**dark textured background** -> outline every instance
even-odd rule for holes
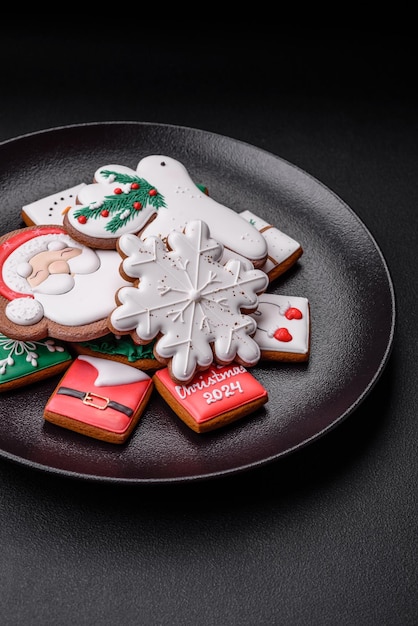
[[[277,463],[232,477],[195,484],[141,487],[91,484],[34,471],[5,459],[0,460],[0,623],[6,626],[29,624],[42,626],[76,624],[216,625],[319,624],[410,626],[417,623],[417,480],[418,474],[417,363],[418,117],[415,65],[418,52],[413,40],[345,31],[287,34],[249,31],[244,37],[214,29],[201,34],[195,26],[166,38],[155,21],[152,32],[139,24],[137,30],[120,15],[113,32],[55,28],[46,34],[4,33],[1,39],[0,140],[56,126],[92,121],[131,120],[178,124],[224,134],[270,151],[312,174],[339,195],[356,212],[373,234],[389,265],[397,298],[397,328],[391,358],[377,386],[353,415],[326,437]]]

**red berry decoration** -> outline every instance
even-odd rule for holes
[[[77,219],[77,221],[81,224],[86,224],[87,220],[87,217],[84,215],[80,215]]]
[[[149,191],[149,196],[156,196],[158,193],[156,189],[154,188]]]
[[[291,334],[289,332],[287,328],[283,327],[277,329],[274,334],[274,338],[282,342],[288,342],[292,340],[293,338]]]
[[[142,208],[142,203],[138,201],[137,201],[133,203],[133,208],[136,210],[141,210]]]
[[[101,212],[101,216],[104,217],[108,217],[109,215],[109,211],[107,209],[103,209]]]
[[[114,191],[115,194],[119,195],[123,193],[122,189],[120,188],[115,188]]]
[[[140,187],[139,183],[135,182],[134,181],[131,185],[131,189],[132,189],[136,190],[140,188]]]
[[[294,307],[289,307],[285,313],[285,317],[289,320],[296,319],[302,319],[302,313],[298,308]]]

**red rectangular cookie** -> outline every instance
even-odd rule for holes
[[[147,404],[153,388],[152,378],[137,368],[119,362],[87,355],[79,355],[67,370],[49,399],[44,410],[44,420],[91,437],[112,443],[124,443],[135,427]]]
[[[213,366],[209,369],[196,375],[190,383],[181,385],[173,381],[167,368],[158,370],[153,377],[155,388],[174,411],[192,430],[199,433],[206,432],[223,426],[254,412],[268,401],[268,392],[254,377],[247,369],[240,365],[233,363],[226,366]]]

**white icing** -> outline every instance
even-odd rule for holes
[[[301,247],[299,242],[284,233],[261,218],[257,216],[249,210],[245,210],[239,214],[245,220],[252,223],[259,231],[263,230],[262,234],[267,243],[268,249],[268,259],[262,269],[268,273],[274,268],[285,261]]]
[[[63,221],[63,212],[70,206],[75,206],[77,195],[84,186],[84,182],[77,185],[59,192],[55,193],[23,206],[22,211],[27,215],[26,221],[36,225],[62,225]]]
[[[75,287],[65,294],[55,295],[36,293],[35,297],[43,305],[45,317],[57,323],[68,326],[78,326],[94,322],[106,318],[115,307],[115,293],[119,288],[131,284],[122,279],[119,270],[121,258],[115,250],[95,250],[100,260],[100,267],[94,272],[90,274],[75,274]]]
[[[122,288],[118,294],[120,305],[113,312],[110,319],[116,332],[135,331],[142,340],[150,341],[161,333],[162,337],[157,340],[156,349],[161,358],[171,359],[172,377],[180,381],[188,381],[194,374],[197,366],[208,367],[214,359],[227,364],[237,357],[247,364],[253,365],[260,359],[260,351],[258,345],[251,337],[256,328],[255,321],[249,316],[241,313],[241,309],[256,309],[259,294],[268,287],[268,278],[263,271],[245,269],[237,259],[233,259],[224,266],[218,262],[222,255],[223,247],[210,237],[208,226],[204,221],[188,221],[184,234],[174,229],[168,236],[169,253],[160,238],[150,236],[143,241],[134,235],[123,235],[118,244],[126,257],[123,263],[124,272],[133,278],[139,278],[138,287]]]
[[[18,275],[23,278],[27,279],[31,274],[33,270],[33,269],[29,262],[23,262],[19,264],[18,265],[16,269]]]
[[[16,376],[20,377],[19,371],[24,363],[23,376],[31,369],[37,369],[41,357],[46,366],[49,361],[48,356],[44,357],[39,353],[42,348],[46,348],[49,353],[62,353],[62,362],[69,359],[70,355],[61,345],[57,344],[51,338],[41,341],[24,341],[12,339],[0,333],[0,350],[1,354],[5,354],[6,358],[0,358],[0,380],[3,375],[9,376],[10,370],[15,368]],[[53,362],[59,362],[55,358]]]
[[[257,329],[254,338],[261,350],[276,351],[298,354],[307,354],[309,346],[309,331],[310,327],[309,304],[307,299],[303,297],[281,295],[264,293],[259,296],[259,302],[257,310],[251,314],[257,324]],[[279,328],[286,328],[290,333],[293,339],[288,342],[279,341],[274,337],[274,333]],[[291,307],[296,307],[302,314],[302,318],[289,320],[285,316],[285,312]]]
[[[148,206],[139,211],[122,227],[118,229],[117,234],[105,228],[109,223],[109,217],[99,217],[87,220],[85,224],[80,225],[74,214],[84,206],[98,207],[102,205],[105,197],[113,194],[116,188],[122,189],[124,193],[129,193],[130,189],[130,184],[125,185],[114,181],[114,177],[107,178],[100,173],[106,170],[126,174],[137,177],[137,172],[133,169],[120,165],[107,165],[98,169],[95,174],[95,179],[97,182],[84,186],[78,195],[78,205],[69,210],[67,215],[70,225],[84,235],[93,238],[112,239],[126,233],[135,233],[142,229],[156,211],[154,207]]]
[[[232,251],[225,247],[220,261],[221,265],[225,265],[229,261],[233,259],[239,260],[244,268],[249,270],[254,268],[254,264],[246,258]]]
[[[36,229],[32,238],[23,243],[14,250],[5,260],[2,267],[2,277],[6,285],[16,292],[29,295],[32,291],[25,277],[19,273],[27,262],[37,254],[48,250],[51,245],[59,245],[64,244],[65,246],[83,249],[85,247],[76,242],[64,233],[46,234],[36,233]]]
[[[118,237],[124,234],[140,232],[153,216],[157,216],[145,229],[141,237],[156,236],[165,239],[172,230],[183,230],[188,221],[199,219],[207,222],[213,237],[227,248],[246,258],[259,261],[267,256],[267,245],[263,236],[247,221],[243,221],[235,211],[219,203],[201,191],[191,178],[184,165],[168,156],[152,155],[142,159],[135,170],[125,166],[113,164],[100,167],[95,174],[96,183],[84,186],[78,196],[79,205],[70,209],[67,214],[70,226],[87,237],[107,239]],[[131,187],[114,181],[112,177],[107,178],[100,173],[106,170],[112,171],[142,178],[155,187],[164,198],[166,206],[156,209],[148,205],[136,213],[115,233],[107,229],[109,218],[101,216],[89,219],[82,226],[74,215],[82,206],[99,207],[106,196],[113,194],[115,188],[121,188],[125,194]]]
[[[97,370],[98,374],[94,382],[95,386],[112,386],[128,384],[148,380],[150,377],[144,372],[132,366],[112,360],[86,355],[79,355],[77,358],[86,362],[93,366]]]
[[[238,214],[244,219],[247,221],[252,223],[257,230],[261,230],[271,225],[269,223],[252,212],[248,210],[243,211]]]
[[[31,298],[16,297],[6,306],[6,316],[14,323],[25,326],[39,322],[43,315],[56,323],[68,326],[78,326],[105,319],[116,305],[115,294],[120,287],[132,284],[122,278],[119,271],[121,260],[120,256],[116,250],[96,251],[74,241],[66,233],[44,234],[41,227],[33,230],[33,236],[19,246],[5,259],[2,269],[2,276],[6,285],[15,292],[34,296]],[[46,252],[52,248],[60,247],[62,243],[82,251],[79,255],[68,261],[72,274],[60,273],[51,275],[32,289],[26,279],[18,274],[18,268],[24,263],[32,260],[37,254]],[[53,281],[58,281],[57,288],[53,288]]]
[[[121,165],[115,164],[111,164],[103,167],[98,168],[95,173],[94,176],[95,181],[100,185],[105,185],[108,191],[110,185],[114,183],[113,177],[107,177],[102,174],[103,170],[107,170],[130,175],[136,175],[136,171],[129,167]],[[96,191],[94,190],[92,185],[89,185],[87,190],[86,188],[81,196],[83,203],[88,203],[94,200],[96,196]],[[109,193],[103,186],[102,188],[105,194]],[[112,186],[112,188],[120,185],[120,183]]]
[[[43,318],[44,311],[42,305],[31,297],[18,297],[8,303],[5,310],[6,316],[10,321],[16,324],[25,326],[37,323]]]
[[[255,227],[248,222],[243,225],[243,221],[236,212],[216,201],[201,191],[193,181],[183,164],[170,157],[163,155],[151,155],[140,160],[137,167],[137,173],[155,186],[159,192],[164,196],[167,208],[160,208],[155,219],[148,225],[141,237],[157,236],[163,239],[173,230],[184,230],[185,224],[191,220],[201,220],[207,222],[212,237],[226,247],[249,259],[256,261],[264,259],[267,253],[267,246],[264,238]]]

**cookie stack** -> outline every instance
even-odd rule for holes
[[[268,390],[249,372],[259,361],[306,362],[310,353],[310,305],[305,297],[269,293],[270,284],[297,262],[303,252],[301,244],[248,210],[237,213],[211,197],[204,185],[194,182],[182,163],[165,155],[150,155],[140,160],[136,169],[112,164],[97,169],[90,184],[85,182],[22,207],[23,228],[4,234],[0,239],[0,353],[0,391],[5,391],[60,374],[60,379],[46,405],[43,418],[56,425],[110,443],[124,443],[131,435],[154,393],[160,394],[178,417],[196,433],[217,429],[257,410],[268,401]]]

